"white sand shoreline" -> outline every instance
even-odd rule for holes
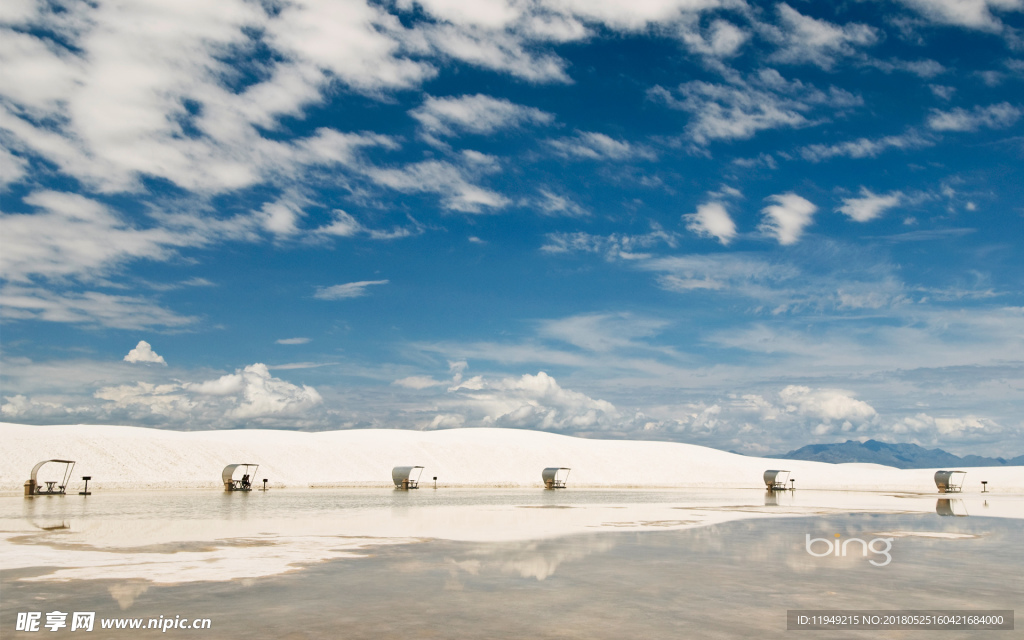
[[[21,495],[32,466],[43,459],[62,458],[77,461],[70,490],[80,490],[81,476],[92,476],[89,487],[98,491],[193,490],[221,489],[220,471],[226,464],[244,462],[260,463],[256,481],[268,478],[271,487],[338,488],[385,488],[391,486],[390,470],[397,465],[424,465],[423,481],[432,486],[434,475],[442,487],[509,488],[541,487],[540,470],[549,466],[572,467],[569,486],[579,488],[761,488],[764,469],[790,469],[798,489],[935,493],[934,469],[903,470],[874,464],[834,464],[743,456],[696,445],[666,442],[583,439],[536,431],[486,428],[466,428],[425,432],[391,429],[305,432],[279,430],[179,431],[108,425],[37,426],[0,423],[0,495]],[[964,492],[979,493],[982,480],[987,480],[989,492],[1024,493],[1024,467],[963,467],[968,473]]]

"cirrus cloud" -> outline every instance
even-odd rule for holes
[[[342,284],[325,287],[319,287],[314,295],[315,298],[323,300],[336,300],[353,298],[365,296],[368,292],[365,290],[371,286],[388,284],[390,280],[377,280],[373,281],[361,281]]]

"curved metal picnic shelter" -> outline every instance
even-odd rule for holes
[[[31,471],[30,478],[25,484],[25,495],[64,495],[66,490],[76,461],[59,459],[42,460],[34,466]],[[43,466],[50,463],[64,464],[65,468],[61,480],[49,481],[44,480],[45,488],[40,487],[38,480],[38,473]]]

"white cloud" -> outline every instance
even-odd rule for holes
[[[351,215],[344,211],[335,209],[332,213],[332,219],[330,223],[318,228],[316,231],[321,234],[344,237],[350,237],[362,232],[365,230],[364,226]]]
[[[541,322],[539,333],[542,337],[554,339],[571,344],[587,351],[605,353],[624,348],[635,348],[646,349],[635,340],[656,335],[669,324],[663,320],[636,316],[628,313],[618,314],[585,314]]]
[[[827,70],[833,66],[838,58],[851,56],[857,53],[857,47],[871,46],[877,42],[879,37],[876,29],[867,25],[854,23],[841,26],[803,15],[784,2],[775,6],[782,26],[781,29],[765,28],[766,33],[782,47],[771,56],[771,59],[785,63],[810,63]]]
[[[4,249],[0,254],[0,271],[7,280],[26,282],[34,275],[50,278],[76,277],[93,278],[100,276],[129,261],[140,259],[165,260],[173,255],[176,247],[204,245],[207,240],[195,234],[163,228],[138,229],[133,227],[99,202],[79,195],[52,191],[38,191],[24,198],[24,202],[38,209],[34,214],[0,214],[4,232]]]
[[[679,37],[690,52],[714,59],[730,58],[739,54],[740,50],[750,37],[750,33],[726,20],[719,19],[712,21],[710,25],[702,31],[700,27],[700,21],[698,16],[693,16],[693,19],[682,22],[678,32]]]
[[[761,153],[757,157],[745,158],[736,158],[732,160],[732,164],[745,168],[754,168],[765,167],[771,170],[777,169],[778,163],[771,154]]]
[[[508,100],[495,98],[480,94],[455,97],[438,98],[429,95],[421,106],[409,112],[411,116],[417,120],[427,135],[431,137],[452,136],[464,133],[487,135],[502,129],[513,128],[526,124],[550,124],[554,119],[553,115],[535,108],[515,104]]]
[[[942,64],[932,59],[908,60],[895,59],[883,60],[871,58],[864,58],[860,60],[860,64],[876,68],[886,73],[891,73],[895,71],[902,71],[911,73],[921,78],[929,79],[946,72],[948,70]]]
[[[956,91],[956,87],[946,85],[928,84],[929,88],[936,97],[947,101],[951,99]]]
[[[299,413],[322,402],[322,398],[314,388],[304,385],[300,387],[271,376],[266,366],[262,364],[254,364],[244,368],[241,373],[244,385],[240,399],[235,407],[228,412],[228,417],[240,419],[255,418],[266,416]]]
[[[650,160],[657,160],[657,155],[647,147],[615,139],[602,133],[581,131],[574,137],[548,140],[547,144],[561,157],[575,159],[602,160],[631,160],[635,159]]]
[[[582,393],[562,388],[553,377],[542,371],[535,375],[526,374],[520,377],[494,380],[476,376],[452,386],[448,392],[451,396],[443,405],[445,414],[462,415],[466,421],[486,426],[511,427],[563,431],[599,430],[614,427],[619,419],[619,411],[609,402],[594,399]]]
[[[930,129],[937,131],[975,131],[982,127],[994,129],[1006,128],[1014,124],[1021,117],[1021,110],[1006,102],[985,107],[977,106],[969,111],[959,108],[948,111],[932,109],[927,122]]]
[[[2,191],[10,184],[18,182],[27,174],[28,162],[23,158],[15,155],[8,149],[4,147],[0,147],[0,191]]]
[[[779,394],[780,399],[785,406],[786,411],[825,421],[865,421],[874,418],[877,414],[874,408],[864,401],[857,400],[852,392],[836,389],[812,389],[805,386],[791,385],[784,388]]]
[[[759,131],[780,128],[797,128],[811,126],[821,123],[807,116],[818,108],[847,109],[861,105],[863,101],[860,97],[832,86],[827,93],[799,80],[788,81],[773,69],[765,69],[745,79],[730,73],[726,84],[717,84],[701,81],[686,82],[678,87],[679,98],[659,85],[648,91],[649,98],[662,102],[671,108],[688,112],[693,116],[686,127],[687,136],[698,145],[705,145],[712,141],[750,138]]]
[[[140,413],[144,415],[183,419],[189,417],[199,405],[187,393],[183,393],[181,384],[155,384],[147,382],[138,382],[134,384],[104,387],[96,391],[94,395],[96,399],[106,401],[114,408]]]
[[[587,210],[567,196],[562,196],[543,188],[539,189],[540,197],[532,202],[543,214],[554,216],[584,217],[590,215]]]
[[[312,340],[307,337],[294,337],[296,338],[279,339],[275,341],[276,344],[287,345],[297,345],[308,344]]]
[[[366,288],[370,286],[388,284],[390,280],[378,280],[374,281],[361,281],[348,283],[326,287],[318,287],[317,291],[313,297],[324,300],[335,300],[361,297],[367,294]]]
[[[1024,10],[1024,3],[1020,0],[901,0],[902,3],[916,10],[929,19],[937,23],[953,25],[988,31],[1000,31],[1003,27],[1002,22],[992,14],[992,10],[1003,11],[1019,11]]]
[[[517,3],[504,0],[483,0],[472,3],[466,3],[448,0],[399,0],[398,6],[407,11],[412,10],[414,5],[420,7],[427,13],[436,18],[456,25],[502,29],[515,23],[523,16],[525,7]]]
[[[24,32],[2,52],[5,71],[25,79],[0,89],[15,108],[3,114],[4,128],[20,147],[57,165],[61,171],[100,191],[140,191],[142,176],[163,178],[187,190],[213,192],[242,188],[310,164],[334,164],[340,159],[309,153],[319,138],[330,137],[339,151],[381,142],[372,138],[323,130],[304,140],[285,142],[262,136],[259,129],[275,129],[280,117],[300,114],[303,108],[321,100],[329,78],[337,78],[359,89],[410,86],[433,73],[422,63],[394,58],[398,44],[384,32],[396,21],[381,10],[360,2],[292,4],[271,15],[258,5],[235,0],[197,7],[168,3],[83,4],[41,12],[33,26],[59,32],[68,49]],[[280,62],[268,62],[261,71],[262,80],[238,90],[230,63],[223,60],[228,51],[244,57],[263,43],[282,55]]]
[[[390,230],[368,228],[350,214],[342,210],[333,210],[331,214],[331,222],[311,230],[314,234],[322,236],[351,237],[362,235],[375,240],[392,240],[417,235],[423,232],[423,226],[410,217],[411,225],[403,227],[396,225]]]
[[[455,165],[437,160],[428,160],[395,169],[374,167],[366,169],[366,174],[376,183],[404,193],[436,193],[442,196],[442,205],[448,209],[465,213],[478,213],[485,207],[491,209],[501,209],[511,202],[502,195],[473,184],[462,169]]]
[[[134,348],[130,350],[128,354],[123,358],[124,361],[132,363],[154,363],[166,365],[165,359],[161,356],[155,353],[149,343],[145,341],[139,341],[138,345]]]
[[[22,420],[27,419],[62,420],[75,414],[75,410],[61,403],[31,398],[21,394],[11,396],[3,396],[7,402],[0,405],[0,415],[7,419],[13,419]]]
[[[94,291],[60,293],[33,287],[5,286],[0,291],[0,315],[9,320],[36,320],[52,322],[82,324],[132,330],[148,329],[156,327],[179,328],[194,324],[199,319],[193,316],[182,316],[162,307],[150,300],[138,297],[115,295]]]
[[[812,162],[819,162],[835,157],[847,157],[856,159],[869,157],[873,158],[889,149],[912,149],[931,146],[935,144],[934,140],[922,136],[913,130],[904,134],[873,139],[865,138],[828,145],[822,144],[814,144],[803,147],[800,151],[802,157]]]
[[[742,253],[671,256],[648,259],[637,263],[637,267],[643,270],[659,273],[658,282],[661,287],[671,291],[686,292],[698,290],[724,290],[735,291],[759,300],[778,303],[780,294],[785,296],[781,283],[799,277],[800,271],[786,264],[770,262],[758,256]]]
[[[664,230],[652,222],[652,232],[640,235],[614,234],[601,236],[580,232],[569,233],[563,232],[548,233],[545,237],[545,244],[541,247],[541,251],[554,254],[575,252],[600,253],[608,260],[624,259],[631,260],[647,256],[640,251],[662,244],[672,247],[677,246],[677,238],[675,234]]]
[[[426,54],[435,52],[443,57],[450,57],[475,66],[495,71],[505,72],[529,82],[542,83],[556,82],[567,83],[572,81],[565,71],[566,62],[553,54],[535,54],[529,41],[514,33],[471,26],[460,26],[443,23],[420,25],[404,39],[405,46],[413,51]],[[557,29],[550,33],[556,40],[559,36]],[[535,20],[531,26],[541,26]]]
[[[930,436],[934,439],[940,438],[961,437],[979,432],[998,433],[1002,430],[998,424],[989,419],[972,416],[958,417],[934,417],[925,413],[918,413],[912,416],[907,416],[892,423],[888,428],[891,433],[902,436],[911,435],[921,435]]]
[[[843,205],[836,210],[848,216],[853,220],[859,222],[867,222],[881,216],[885,211],[898,205],[903,201],[903,194],[898,191],[883,195],[876,194],[861,186],[860,197],[843,198]]]
[[[428,63],[401,57],[402,40],[406,35],[396,17],[388,14],[382,7],[358,0],[305,0],[304,2],[285,5],[275,15],[262,17],[267,33],[266,41],[286,57],[335,76],[348,85],[357,89],[371,91],[387,88],[405,88],[414,86],[435,75],[436,70]]]
[[[436,380],[429,376],[410,376],[394,381],[392,384],[394,385],[417,390],[440,386],[446,384],[445,382]]]
[[[299,232],[298,222],[304,215],[301,205],[292,198],[284,197],[264,204],[258,216],[261,226],[267,231],[279,236],[293,236]]]
[[[683,215],[683,219],[687,222],[687,228],[701,236],[717,238],[722,245],[728,245],[737,233],[735,224],[722,202],[709,202],[698,206],[696,213]]]
[[[727,0],[648,0],[626,3],[613,0],[547,0],[546,5],[561,13],[573,15],[584,21],[601,23],[615,30],[636,31],[653,24],[673,23],[689,14],[724,7],[744,8],[744,3]]]
[[[171,419],[202,419],[214,424],[236,424],[240,421],[295,417],[301,416],[324,401],[315,388],[304,385],[298,386],[271,376],[266,365],[257,363],[216,379],[199,382],[178,382],[163,384],[144,382],[104,387],[95,392],[94,397],[112,404],[111,408]]]
[[[783,245],[788,245],[796,243],[802,235],[805,228],[812,223],[813,214],[817,211],[817,207],[809,201],[793,193],[786,193],[771,196],[766,199],[777,203],[761,209],[764,219],[759,228],[767,235],[775,237]]]

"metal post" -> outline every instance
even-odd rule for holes
[[[791,490],[794,491],[795,491],[795,479],[790,478],[791,486]]]
[[[82,478],[85,483],[85,487],[83,491],[78,493],[80,495],[87,496],[92,494],[88,490],[88,481],[91,480],[91,476],[83,476]]]
[[[435,476],[433,478],[434,484],[434,488],[436,491],[437,485],[437,477]]]
[[[263,481],[263,489],[261,489],[265,492],[267,490],[266,485],[268,481],[268,479],[264,478]]]
[[[983,493],[987,492],[987,485],[988,481],[981,481],[981,482],[983,486]]]

